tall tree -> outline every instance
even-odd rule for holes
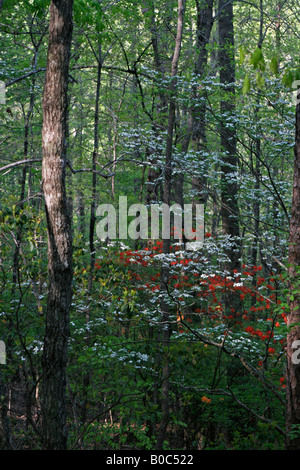
[[[209,42],[213,23],[213,12],[214,0],[195,0],[197,11],[197,21],[196,42],[197,54],[194,71],[196,76],[202,79],[207,65],[208,51],[207,47]],[[197,152],[205,150],[206,146],[206,127],[205,123],[206,117],[206,104],[205,93],[200,93],[194,85],[193,91],[195,104],[192,111],[193,140],[195,141],[195,147]],[[207,199],[204,188],[206,182],[204,177],[194,176],[192,179],[192,185],[195,191],[197,202],[205,203]]]
[[[72,295],[72,249],[71,226],[68,208],[65,185],[67,96],[70,54],[73,25],[73,0],[52,0],[50,7],[49,39],[47,65],[43,99],[43,117],[42,140],[43,159],[42,166],[42,181],[47,222],[48,246],[48,275],[49,279],[46,322],[42,363],[43,369],[43,400],[42,405],[43,427],[43,448],[51,450],[67,449],[66,402],[66,371],[69,330],[69,313]]]
[[[176,93],[176,79],[178,71],[178,64],[181,50],[183,30],[183,23],[186,0],[178,0],[177,35],[176,33],[175,45],[171,67],[170,102],[169,107],[168,126],[166,148],[163,203],[170,206],[172,175],[172,161],[173,135],[175,120],[176,105],[174,97]],[[162,375],[162,416],[156,445],[156,449],[162,449],[166,430],[169,420],[169,362],[168,349],[170,336],[169,313],[168,303],[164,296],[161,303],[163,329],[162,333],[163,337],[162,341],[164,349],[164,353]],[[161,280],[162,288],[166,290],[169,280],[169,265],[163,265],[161,271]],[[166,237],[163,241],[163,253],[167,255],[170,253],[170,239]]]
[[[236,131],[234,123],[231,119],[235,111],[235,69],[234,46],[233,7],[233,1],[219,0],[219,54],[220,80],[222,97],[220,102],[221,118],[220,124],[221,146],[223,153],[221,170],[222,174],[221,181],[221,200],[222,206],[221,210],[223,233],[230,236],[232,241],[230,248],[228,250],[228,255],[231,260],[226,269],[231,270],[238,267],[239,261],[239,251],[236,245],[239,235],[238,206],[237,195],[237,186],[235,173],[237,169],[236,135]]]
[[[99,104],[101,82],[102,60],[102,54],[101,39],[98,39],[98,54],[93,50],[97,63],[97,74],[96,91],[94,117],[94,148],[92,156],[92,192],[90,212],[90,226],[89,237],[90,259],[90,269],[88,287],[88,293],[89,299],[92,298],[94,273],[95,266],[96,252],[95,241],[94,239],[95,235],[96,213],[97,184],[96,163],[98,158],[99,144]],[[86,314],[86,322],[87,326],[86,333],[86,339],[88,345],[89,343],[89,335],[88,326],[90,319],[91,300],[89,301]],[[90,381],[90,374],[88,371],[84,377],[85,392],[87,392]],[[87,407],[83,406],[82,421],[85,423]],[[85,403],[88,396],[85,396]]]
[[[297,437],[293,438],[289,436],[290,431],[294,431],[293,426],[298,426],[298,431],[300,427],[300,365],[295,349],[299,349],[300,341],[300,305],[299,294],[300,262],[300,103],[299,99],[296,108],[295,156],[294,163],[294,175],[293,184],[292,207],[290,225],[289,252],[288,260],[289,268],[290,290],[290,300],[289,302],[290,310],[287,316],[287,323],[289,330],[287,337],[287,401],[286,418],[287,446],[288,450],[300,450],[300,436],[298,432]]]
[[[150,21],[149,26],[151,38],[151,42],[153,51],[153,61],[155,71],[162,77],[164,77],[168,68],[167,61],[165,57],[166,51],[168,51],[168,45],[166,39],[165,41],[166,32],[163,27],[158,25],[156,15],[155,0],[148,1],[144,0],[142,12],[146,15],[150,14]],[[156,154],[155,147],[151,142],[147,149],[147,158],[150,164],[147,174],[147,180],[145,201],[149,205],[158,202],[160,185],[159,181],[160,175],[160,170],[156,168],[157,159],[151,155]],[[165,124],[168,111],[168,100],[162,89],[159,89],[156,98],[155,112],[153,114],[152,122],[153,134],[158,137],[162,129],[165,129]]]

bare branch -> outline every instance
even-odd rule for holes
[[[95,173],[104,178],[107,179],[111,178],[114,174],[115,173],[105,174],[104,174],[100,171],[95,170],[91,169],[83,168],[75,170],[72,166],[70,162],[67,159],[66,163],[67,165],[70,169],[73,174],[79,173],[82,172],[88,172]]]
[[[31,76],[32,75],[42,72],[43,72],[47,69],[43,68],[38,68],[40,69],[30,71],[30,72],[9,82],[6,83],[5,86],[8,87],[18,82]]]
[[[1,168],[0,167],[0,172],[7,170],[9,170],[17,166],[19,166],[23,164],[28,164],[36,162],[40,162],[43,160],[40,158],[36,158],[34,159],[26,159],[12,163],[9,164]]]

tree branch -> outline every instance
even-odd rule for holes
[[[40,158],[36,158],[34,159],[25,159],[17,162],[11,163],[0,168],[0,172],[7,170],[9,170],[17,166],[24,164],[28,164],[36,162],[40,162],[43,160]]]
[[[40,68],[36,70],[33,70],[22,76],[12,80],[13,81],[8,82],[5,84],[6,88],[18,82],[31,76],[32,75],[42,72],[46,71],[46,69],[44,68]]]
[[[114,174],[115,173],[105,174],[104,174],[100,171],[95,170],[91,169],[84,168],[75,170],[72,166],[70,162],[71,161],[66,160],[66,163],[67,165],[70,169],[73,174],[79,173],[82,172],[91,172],[97,174],[102,177],[106,179],[111,178]]]

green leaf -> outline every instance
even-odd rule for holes
[[[259,88],[263,88],[264,84],[264,79],[260,72],[257,72],[256,75],[256,81],[257,85]]]
[[[251,85],[250,78],[247,74],[246,76],[243,83],[242,92],[243,94],[247,94],[250,90]]]
[[[257,69],[258,67],[262,70],[264,70],[265,64],[263,54],[261,49],[257,47],[254,53],[252,53],[250,60],[250,65],[253,65],[254,69]]]
[[[274,75],[278,75],[279,70],[279,66],[278,61],[276,57],[273,57],[270,63],[270,69],[271,71]]]
[[[291,88],[294,80],[294,75],[292,71],[291,70],[287,70],[284,75],[282,79],[283,84],[287,86],[289,88]]]
[[[239,49],[239,64],[242,65],[245,59],[245,54],[246,56],[244,48],[241,46]]]

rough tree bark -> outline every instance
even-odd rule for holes
[[[232,1],[224,0],[219,0],[219,58],[221,91],[222,95],[220,106],[221,114],[220,130],[221,138],[221,147],[224,153],[221,168],[222,173],[221,182],[221,200],[222,206],[221,211],[223,234],[231,236],[232,244],[227,253],[230,261],[226,267],[229,271],[239,267],[239,245],[234,243],[238,242],[239,235],[238,206],[237,195],[237,184],[232,174],[236,171],[237,165],[236,140],[235,127],[233,123],[229,126],[226,121],[226,117],[232,116],[235,110],[235,102],[234,98],[235,90],[235,70],[234,47],[233,12],[233,8]]]
[[[300,102],[296,107],[296,122],[295,145],[294,174],[293,185],[292,206],[290,224],[289,251],[288,263],[289,267],[290,292],[289,303],[290,310],[287,316],[287,324],[290,328],[287,337],[287,391],[286,422],[287,440],[286,445],[288,450],[300,450],[300,366],[299,359],[300,337],[300,294],[293,291],[299,291],[300,281]],[[292,438],[288,435],[295,425],[298,426],[298,437]]]
[[[43,448],[50,450],[62,450],[67,448],[66,403],[66,371],[69,330],[69,313],[72,295],[72,252],[71,223],[69,215],[65,186],[65,160],[68,74],[73,23],[72,17],[73,5],[73,0],[52,0],[50,7],[49,39],[47,65],[43,99],[43,117],[42,140],[43,159],[42,168],[42,178],[47,223],[48,245],[48,275],[49,279],[46,322],[42,362],[43,372],[43,396],[42,407],[43,427],[42,431],[43,439]]]
[[[197,22],[196,41],[197,57],[196,57],[194,73],[201,80],[203,77],[207,63],[208,53],[207,46],[209,42],[213,23],[213,14],[214,0],[195,0],[197,11]],[[206,141],[206,110],[207,104],[205,99],[205,94],[197,89],[199,87],[194,87],[193,92],[193,99],[197,105],[194,105],[192,109],[192,126],[193,130],[192,137],[195,144],[195,149],[197,152],[205,150],[207,142]],[[205,189],[206,183],[206,178],[202,176],[192,176],[192,186],[195,192],[194,203],[206,204],[208,194]]]

